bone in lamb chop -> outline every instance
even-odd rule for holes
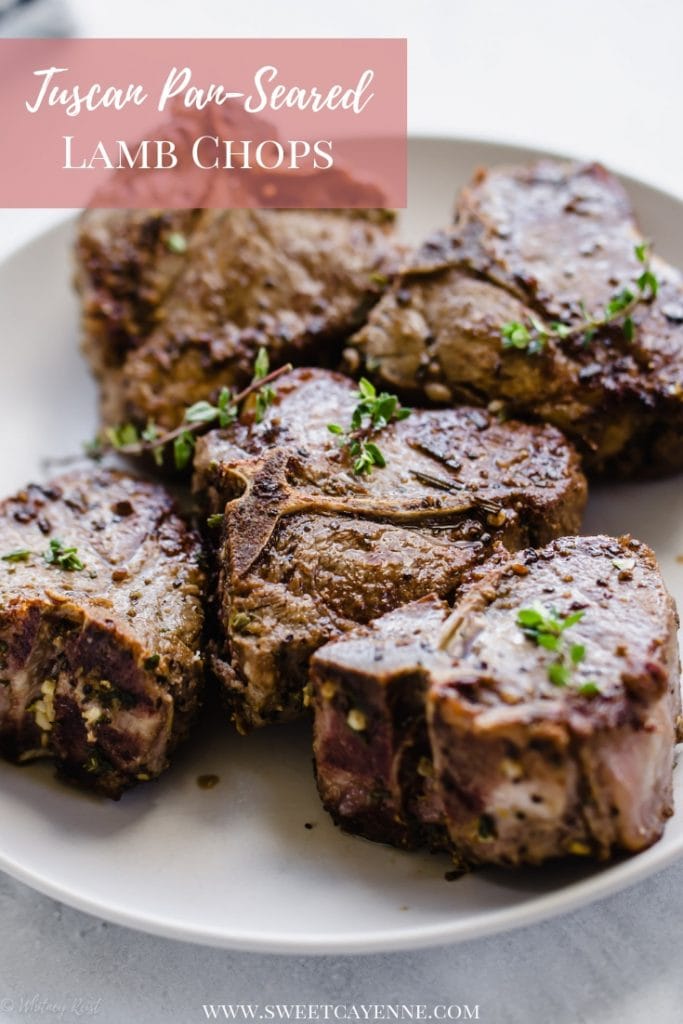
[[[347,350],[347,365],[355,370],[360,360],[378,383],[416,402],[491,404],[508,415],[553,423],[577,443],[590,473],[621,476],[665,474],[683,469],[683,282],[679,273],[658,258],[650,259],[622,185],[600,165],[542,161],[532,165],[480,171],[458,198],[454,227],[428,240],[375,308]]]
[[[115,799],[131,785],[157,777],[168,765],[170,753],[186,733],[198,705],[203,685],[202,641],[204,577],[199,540],[176,513],[164,489],[114,471],[98,470],[66,474],[43,486],[31,485],[0,504],[0,751],[7,759],[22,762],[45,756],[54,758],[60,775]]]
[[[567,855],[607,857],[621,850],[635,853],[657,840],[672,809],[672,773],[676,727],[680,706],[676,611],[651,550],[637,540],[602,537],[563,537],[542,549],[518,552],[472,580],[453,610],[434,596],[400,609],[321,648],[311,661],[315,730],[314,750],[318,784],[326,808],[345,830],[395,845],[449,847],[459,865],[536,863]]]
[[[213,665],[223,682],[237,727],[244,730],[300,714],[310,655],[325,642],[406,602],[431,593],[453,598],[466,571],[484,561],[502,545],[514,550],[577,530],[587,491],[575,451],[553,427],[500,421],[480,409],[418,411],[371,434],[386,464],[358,474],[349,450],[327,425],[349,423],[359,399],[354,381],[324,370],[299,369],[278,380],[276,394],[259,423],[250,415],[223,431],[213,431],[197,441],[194,487],[214,516],[224,514],[218,555],[217,628]]]

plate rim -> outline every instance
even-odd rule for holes
[[[346,933],[302,936],[289,936],[285,933],[272,933],[265,938],[261,932],[230,931],[229,925],[220,929],[174,921],[171,914],[165,916],[135,909],[79,893],[77,889],[51,879],[40,871],[26,867],[0,851],[0,870],[43,895],[97,918],[164,938],[244,952],[287,955],[349,955],[419,949],[462,942],[511,931],[562,915],[607,898],[664,869],[683,856],[683,840],[663,847],[661,841],[644,851],[581,880],[572,882],[550,892],[531,896],[523,903],[455,921],[367,931],[354,937]],[[507,154],[504,159],[516,160],[523,153],[524,159],[589,160],[585,156],[564,153],[515,140],[502,140],[474,135],[410,133],[409,143],[481,148],[496,152],[496,161],[500,162],[501,150]],[[77,220],[78,212],[63,210],[64,215],[46,229],[38,228],[18,245],[8,250],[0,261],[0,273],[8,262],[20,257],[38,242],[64,231]],[[610,170],[629,188],[646,189],[656,200],[679,205],[683,213],[683,197],[645,179],[631,175],[610,164]]]

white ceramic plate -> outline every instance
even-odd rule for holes
[[[161,782],[137,789],[115,804],[84,796],[55,782],[45,764],[20,769],[0,763],[0,867],[43,892],[101,917],[164,935],[245,950],[310,953],[380,951],[454,941],[514,927],[564,911],[637,881],[683,853],[683,772],[677,775],[677,813],[667,826],[665,838],[648,852],[601,870],[584,864],[518,872],[483,871],[450,883],[443,878],[449,866],[447,858],[402,853],[347,836],[334,829],[319,806],[311,771],[310,737],[306,725],[269,730],[245,739],[232,734],[223,722],[215,720],[199,731]],[[66,223],[32,242],[0,267],[0,335],[3,353],[0,381],[1,436],[0,493],[6,493],[41,473],[41,458],[74,452],[95,430],[95,391],[78,351],[76,305],[70,289],[72,223]],[[594,489],[586,519],[585,532],[632,533],[651,544],[658,553],[668,584],[683,605],[683,489],[681,477],[664,482]],[[455,192],[477,165],[522,160],[538,155],[505,146],[459,141],[416,140],[411,149],[410,207],[402,228],[412,241],[448,220]],[[664,256],[683,266],[683,203],[631,181],[628,185],[643,226]],[[196,779],[205,772],[220,775],[220,783],[210,791],[199,789]]]

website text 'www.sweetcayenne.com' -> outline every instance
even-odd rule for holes
[[[327,1021],[331,1022],[340,1021],[374,1022],[381,1021],[460,1021],[481,1020],[479,1005],[458,1003],[446,1004],[355,1004],[336,1003],[316,1004],[241,1004],[210,1003],[202,1005],[204,1020],[258,1021]]]

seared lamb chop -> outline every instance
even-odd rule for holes
[[[389,842],[415,843],[447,829],[453,854],[460,863],[531,864],[568,854],[605,858],[618,849],[637,852],[659,838],[672,804],[672,771],[676,721],[680,708],[676,612],[651,550],[631,538],[577,537],[559,539],[540,551],[527,550],[484,573],[458,602],[449,620],[444,605],[433,600],[411,605],[320,650],[312,660],[318,780],[323,799],[337,821],[351,831]],[[394,710],[412,699],[411,717],[404,723]]]
[[[143,212],[93,210],[82,216],[77,247],[77,281],[83,304],[84,350],[102,387],[102,417],[108,425],[131,421],[144,426],[150,419],[168,429],[180,423],[185,408],[197,400],[214,398],[221,386],[241,386],[249,382],[257,351],[265,346],[273,368],[288,362],[336,362],[342,341],[365,321],[368,311],[380,297],[399,258],[392,231],[393,217],[387,211],[234,210]]]
[[[44,486],[32,485],[1,504],[0,623],[0,754],[19,763],[43,756],[53,756],[62,775],[114,799],[135,782],[152,779],[167,767],[170,751],[185,734],[198,704],[203,676],[200,648],[203,618],[201,598],[204,585],[199,541],[176,514],[164,490],[115,471],[69,473]]]
[[[503,326],[517,322],[532,330],[532,320],[576,326],[589,315],[600,316],[609,302],[627,286],[637,295],[636,281],[644,269],[634,249],[643,242],[623,187],[600,166],[544,161],[529,166],[482,171],[458,199],[454,228],[429,240],[373,311],[367,323],[353,339],[347,362],[354,370],[360,357],[379,381],[417,401],[422,395],[435,402],[467,401],[478,405],[493,402],[509,414],[552,422],[578,443],[590,472],[621,475],[665,473],[683,468],[683,283],[678,273],[658,259],[651,264],[659,283],[658,295],[635,306],[627,328],[623,318],[591,335],[587,332],[562,340],[551,337],[538,352],[503,347]]]
[[[221,638],[214,664],[231,698],[235,721],[242,730],[300,713],[310,654],[329,639],[427,593],[453,596],[466,570],[486,559],[499,543],[513,550],[576,530],[587,493],[576,454],[555,428],[501,422],[479,409],[418,412],[379,431],[376,438],[388,465],[367,475],[355,474],[350,454],[328,430],[328,423],[348,424],[358,399],[352,380],[323,370],[300,369],[278,380],[276,399],[259,424],[249,419],[201,438],[196,449],[195,489],[206,496],[210,512],[224,514],[218,595]]]

